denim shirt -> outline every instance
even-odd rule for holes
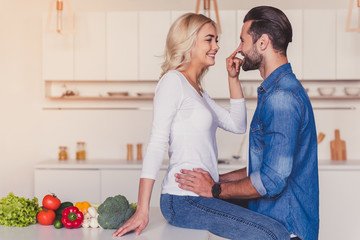
[[[311,104],[308,95],[292,71],[291,65],[287,63],[279,67],[266,78],[258,89],[257,107],[250,125],[249,147],[249,175],[252,183],[262,197],[249,202],[249,209],[271,217],[279,221],[292,233],[304,240],[314,240],[318,238],[319,224],[319,195],[318,174],[317,141],[315,122]]]

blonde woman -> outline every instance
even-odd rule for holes
[[[230,92],[230,112],[215,103],[201,86],[201,80],[209,67],[215,64],[215,57],[219,49],[216,24],[210,19],[200,14],[188,13],[178,18],[170,28],[166,41],[165,60],[162,66],[163,71],[155,92],[152,130],[150,140],[144,160],[139,189],[138,203],[136,213],[123,225],[112,236],[121,236],[130,231],[136,230],[135,234],[139,235],[149,222],[149,204],[153,185],[167,149],[170,161],[167,173],[162,183],[161,208],[164,217],[169,223],[180,227],[200,229],[205,229],[216,234],[234,239],[232,235],[227,235],[230,227],[233,233],[241,233],[241,222],[227,217],[222,212],[229,212],[238,215],[247,210],[216,198],[204,198],[190,191],[181,189],[175,179],[175,174],[180,173],[181,169],[202,169],[207,171],[215,181],[219,181],[219,176],[217,164],[217,150],[215,134],[218,127],[234,133],[243,134],[246,130],[246,111],[245,102],[238,77],[241,60],[235,57],[236,51],[227,59],[228,80]]]

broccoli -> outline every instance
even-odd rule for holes
[[[124,196],[120,195],[117,195],[113,197],[108,197],[98,208],[98,222],[101,227],[105,229],[116,229],[122,226],[135,212],[134,208],[132,206]]]

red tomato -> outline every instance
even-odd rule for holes
[[[53,210],[49,210],[45,208],[42,209],[37,215],[37,221],[42,225],[49,225],[53,224],[54,221],[56,216],[55,212]]]
[[[61,203],[61,201],[54,195],[49,195],[51,194],[47,195],[43,198],[42,205],[47,209],[53,210],[57,210],[59,207]]]

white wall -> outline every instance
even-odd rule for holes
[[[88,158],[126,158],[126,143],[146,143],[149,137],[152,117],[151,111],[79,110],[59,111],[42,109],[43,97],[42,86],[41,19],[42,13],[47,11],[49,0],[0,0],[0,108],[1,112],[0,129],[0,197],[5,196],[11,191],[18,195],[29,197],[33,197],[33,166],[40,161],[57,158],[58,145],[68,145],[70,157],[74,156],[76,141],[82,140],[87,143]],[[342,130],[342,138],[348,140],[348,150],[349,158],[360,158],[360,154],[356,137],[360,135],[357,123],[359,116],[358,111],[343,111],[339,114],[332,111],[316,111],[316,118],[319,130],[323,131],[328,135],[320,149],[320,158],[329,158],[330,151],[328,147],[331,133],[337,127]],[[72,2],[73,11],[147,10],[183,10],[195,8],[195,0],[174,1],[176,0],[77,0]],[[327,0],[315,1],[309,0],[303,1],[287,0],[275,1],[250,1],[227,0],[229,1],[218,1],[220,9],[247,9],[259,4],[274,5],[283,8],[347,8],[347,1]],[[229,134],[219,131],[218,136],[219,152],[221,157],[228,157],[235,153],[241,141],[241,136]],[[350,103],[359,107],[359,103]],[[251,109],[249,115],[249,123],[251,118]]]

